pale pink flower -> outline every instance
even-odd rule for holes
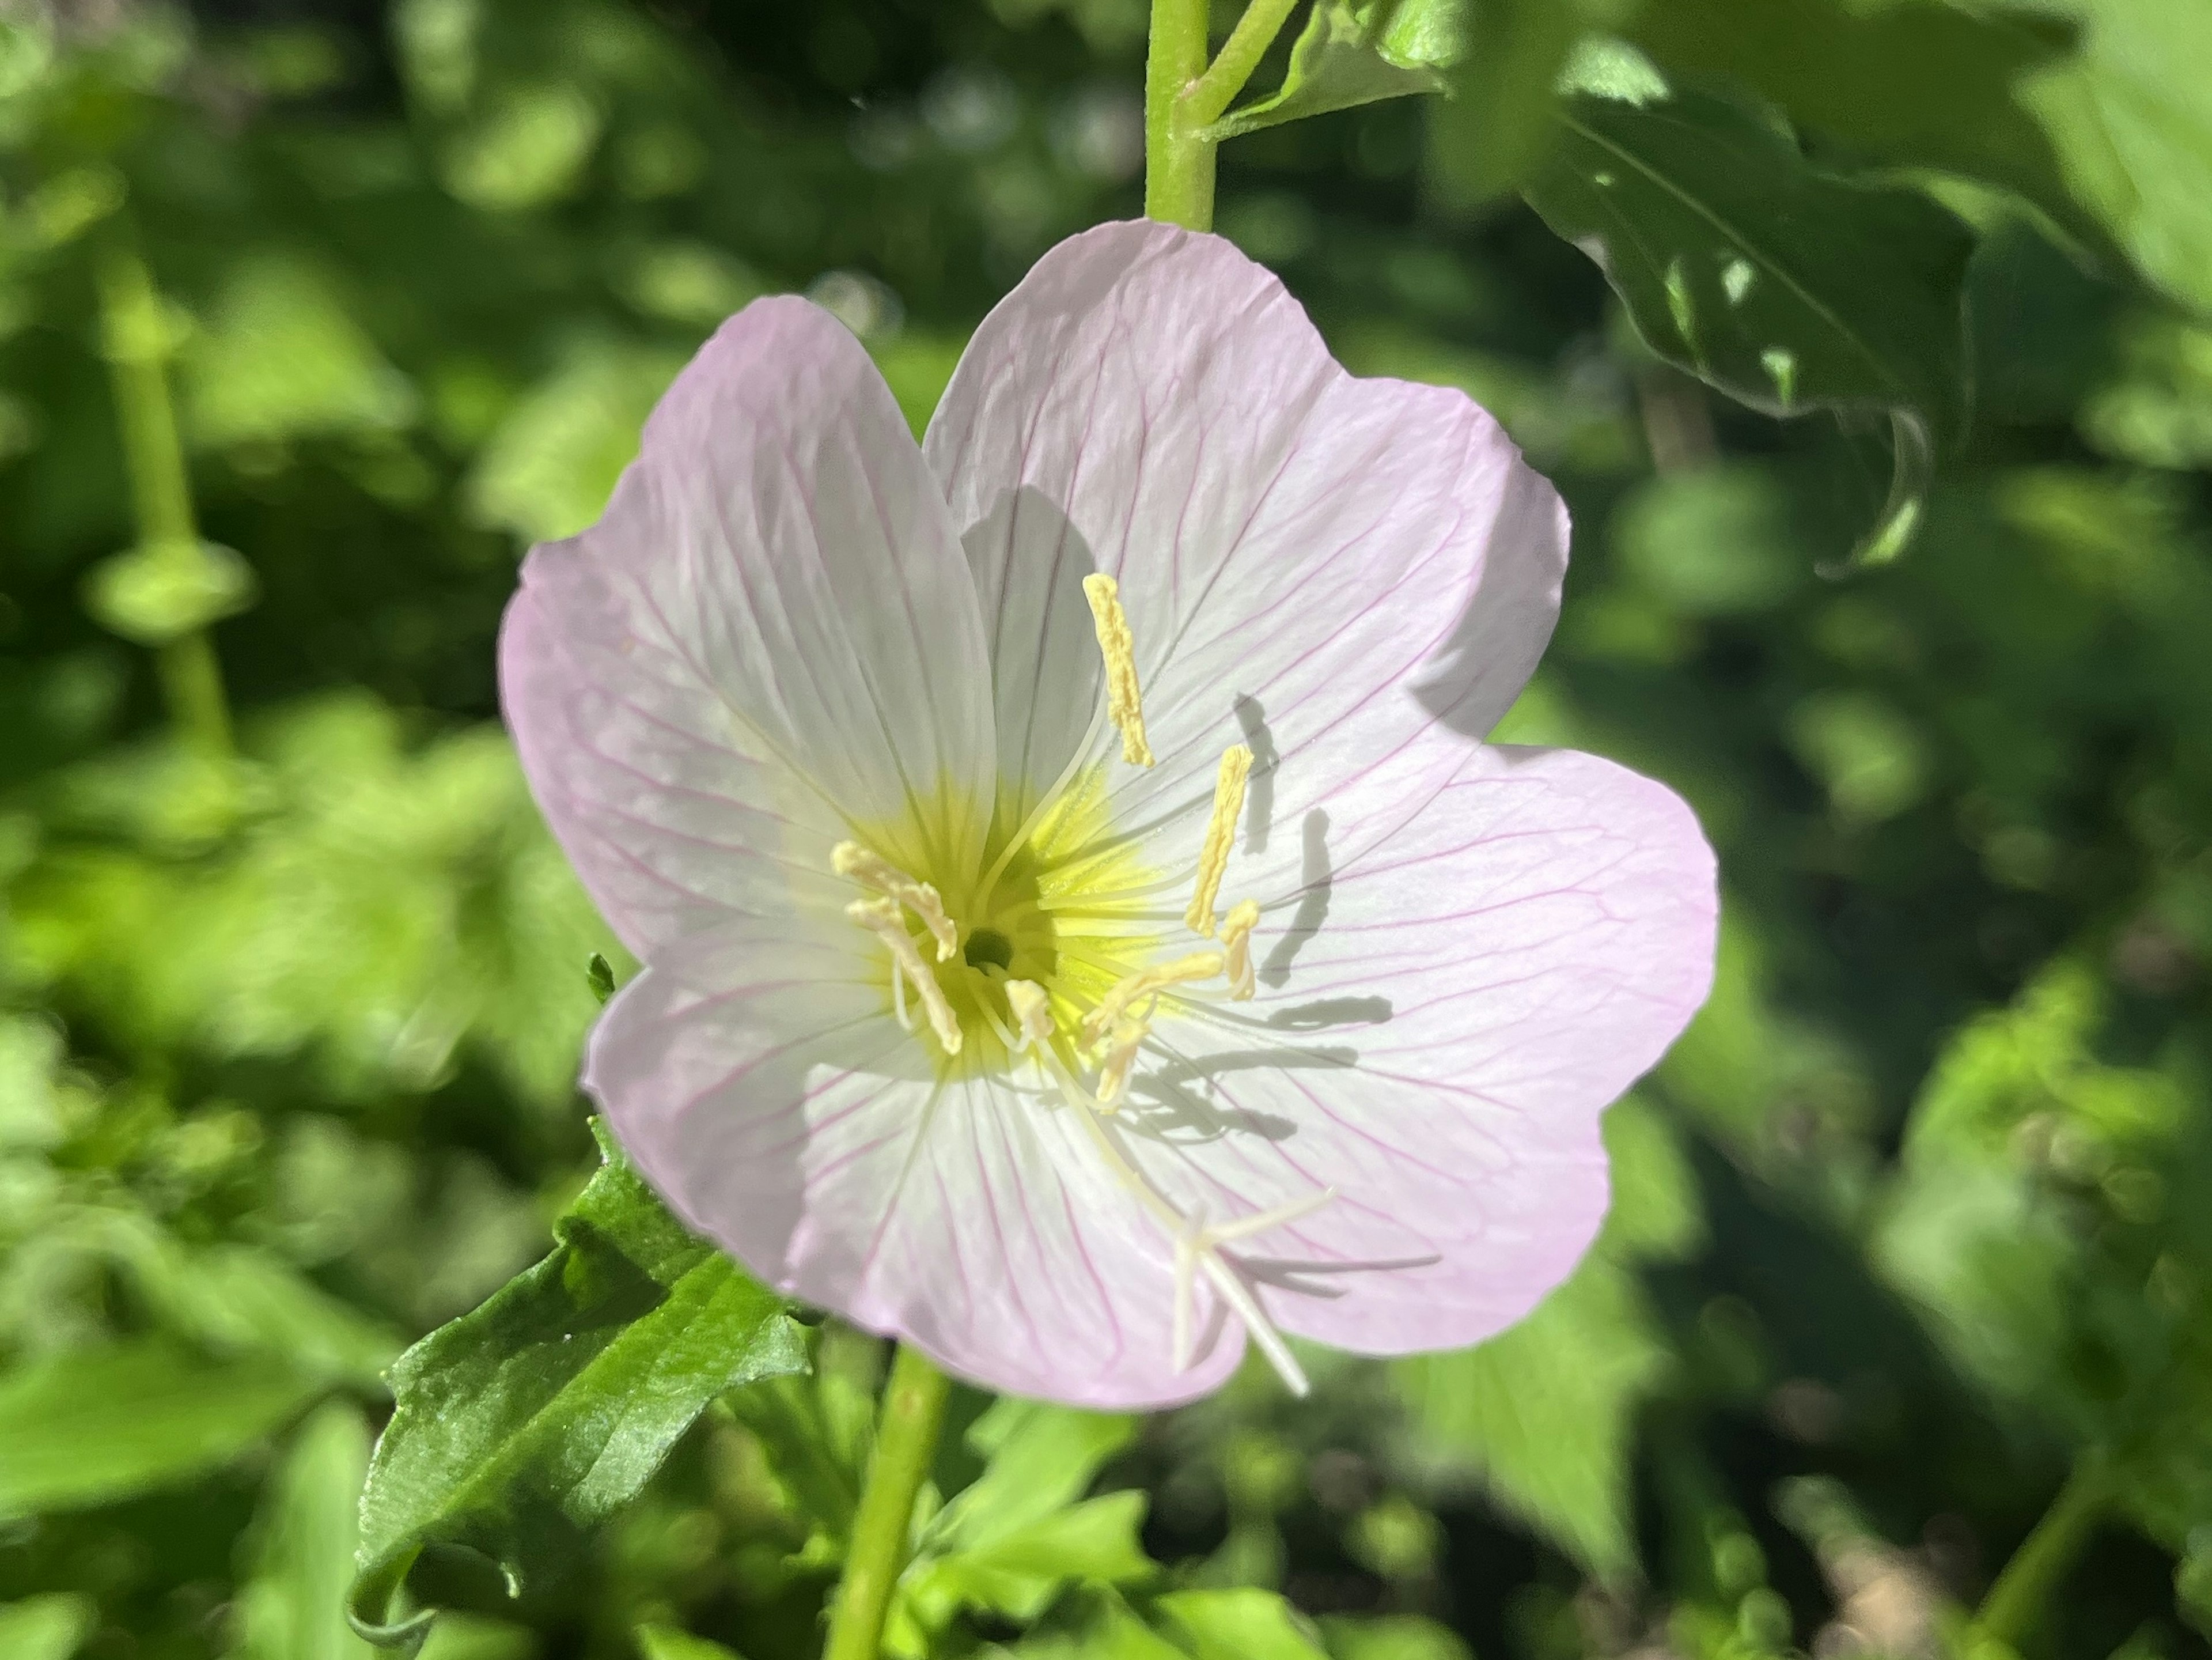
[[[1054,248],[978,330],[920,447],[869,357],[830,315],[796,298],[760,301],[726,325],[667,392],[599,525],[532,553],[501,638],[504,704],[538,801],[608,921],[644,964],[593,1033],[584,1079],[639,1167],[681,1216],[777,1289],[914,1343],[957,1374],[1003,1389],[1104,1408],[1171,1403],[1218,1386],[1252,1339],[1299,1385],[1284,1333],[1376,1355],[1470,1345],[1523,1316],[1577,1262],[1607,1207],[1600,1114],[1677,1035],[1708,988],[1716,920],[1713,860],[1690,812],[1668,789],[1589,755],[1480,742],[1522,688],[1554,626],[1568,532],[1563,505],[1486,414],[1455,391],[1346,375],[1277,279],[1221,240],[1151,222],[1103,225]]]

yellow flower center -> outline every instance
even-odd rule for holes
[[[893,863],[878,848],[929,849],[957,844],[942,828],[963,821],[965,802],[921,803],[902,821],[868,827],[830,850],[830,866],[864,891],[846,908],[848,918],[883,942],[885,995],[896,1018],[939,1055],[940,1073],[1030,1072],[1077,1115],[1099,1154],[1167,1232],[1176,1250],[1173,1361],[1179,1371],[1190,1360],[1194,1286],[1201,1276],[1232,1309],[1292,1389],[1304,1393],[1304,1374],[1220,1247],[1296,1220],[1332,1197],[1331,1189],[1219,1225],[1182,1213],[1143,1177],[1115,1129],[1163,997],[1249,1000],[1255,992],[1250,943],[1261,911],[1249,898],[1216,915],[1254,757],[1242,744],[1224,752],[1181,933],[1158,909],[1171,878],[1148,866],[1135,840],[1115,836],[1107,804],[1108,760],[1091,758],[1108,721],[1119,729],[1125,763],[1151,767],[1133,639],[1113,578],[1095,575],[1084,581],[1106,669],[1104,701],[1065,775],[1036,807],[1018,820],[1018,796],[1003,792],[979,859],[916,869]],[[1212,943],[1190,949],[1189,934]]]

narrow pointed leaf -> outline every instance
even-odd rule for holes
[[[294,1438],[267,1490],[258,1523],[255,1566],[238,1605],[242,1641],[239,1660],[369,1660],[374,1651],[349,1627],[344,1604],[358,1539],[357,1510],[368,1458],[369,1438],[358,1411],[349,1403],[333,1402],[314,1414]]]

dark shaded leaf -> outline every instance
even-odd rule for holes
[[[1961,294],[1972,240],[1964,224],[1912,191],[1851,185],[1814,170],[1786,135],[1734,105],[1698,93],[1668,91],[1649,68],[1630,60],[1615,65],[1603,93],[1579,92],[1560,106],[1561,143],[1524,192],[1550,227],[1598,261],[1651,349],[1740,402],[1778,417],[1820,409],[1887,417],[1893,436],[1894,473],[1890,499],[1857,556],[1872,562],[1899,551],[1917,524],[1936,446],[1964,423]]]

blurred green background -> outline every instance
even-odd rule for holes
[[[806,292],[867,342],[919,429],[975,320],[1055,239],[1139,203],[1141,0],[834,0],[787,6],[568,0],[331,0],[325,5],[12,2],[0,8],[0,1645],[3,1660],[347,1660],[370,1653],[334,1619],[386,1364],[535,1259],[594,1161],[573,1072],[605,935],[538,824],[495,716],[492,639],[522,548],[593,519],[659,390],[720,319],[761,293]],[[1224,150],[1218,228],[1282,274],[1352,369],[1459,385],[1494,411],[1574,507],[1575,558],[1557,644],[1502,736],[1596,749],[1682,789],[1722,854],[1727,918],[1716,995],[1668,1061],[1609,1121],[1619,1203],[1597,1252],[1529,1323],[1481,1350],[1388,1366],[1316,1356],[1316,1395],[1292,1402],[1264,1372],[1184,1413],[1099,1431],[1070,1467],[1138,1495],[1160,1585],[1279,1590],[1340,1660],[1936,1654],[2075,1471],[2057,1526],[2082,1534],[2039,1640],[2055,1656],[2201,1657],[2212,1621],[2212,332],[2075,263],[2026,225],[1986,223],[1969,277],[1975,417],[1902,561],[1833,577],[1888,483],[1883,458],[1825,417],[1777,424],[1721,401],[1641,350],[1594,266],[1522,208],[1446,211],[1425,106],[1407,99],[1259,133]],[[710,1414],[639,1501],[483,1618],[441,1623],[433,1656],[690,1659],[678,1627],[763,1659],[804,1651],[833,1566],[763,1407]],[[803,1401],[818,1438],[859,1434],[875,1346],[830,1329]],[[1018,1645],[1021,1621],[962,1612],[938,1623],[933,1655]],[[164,470],[180,447],[207,554],[185,546]],[[209,642],[242,760],[225,759]]]

